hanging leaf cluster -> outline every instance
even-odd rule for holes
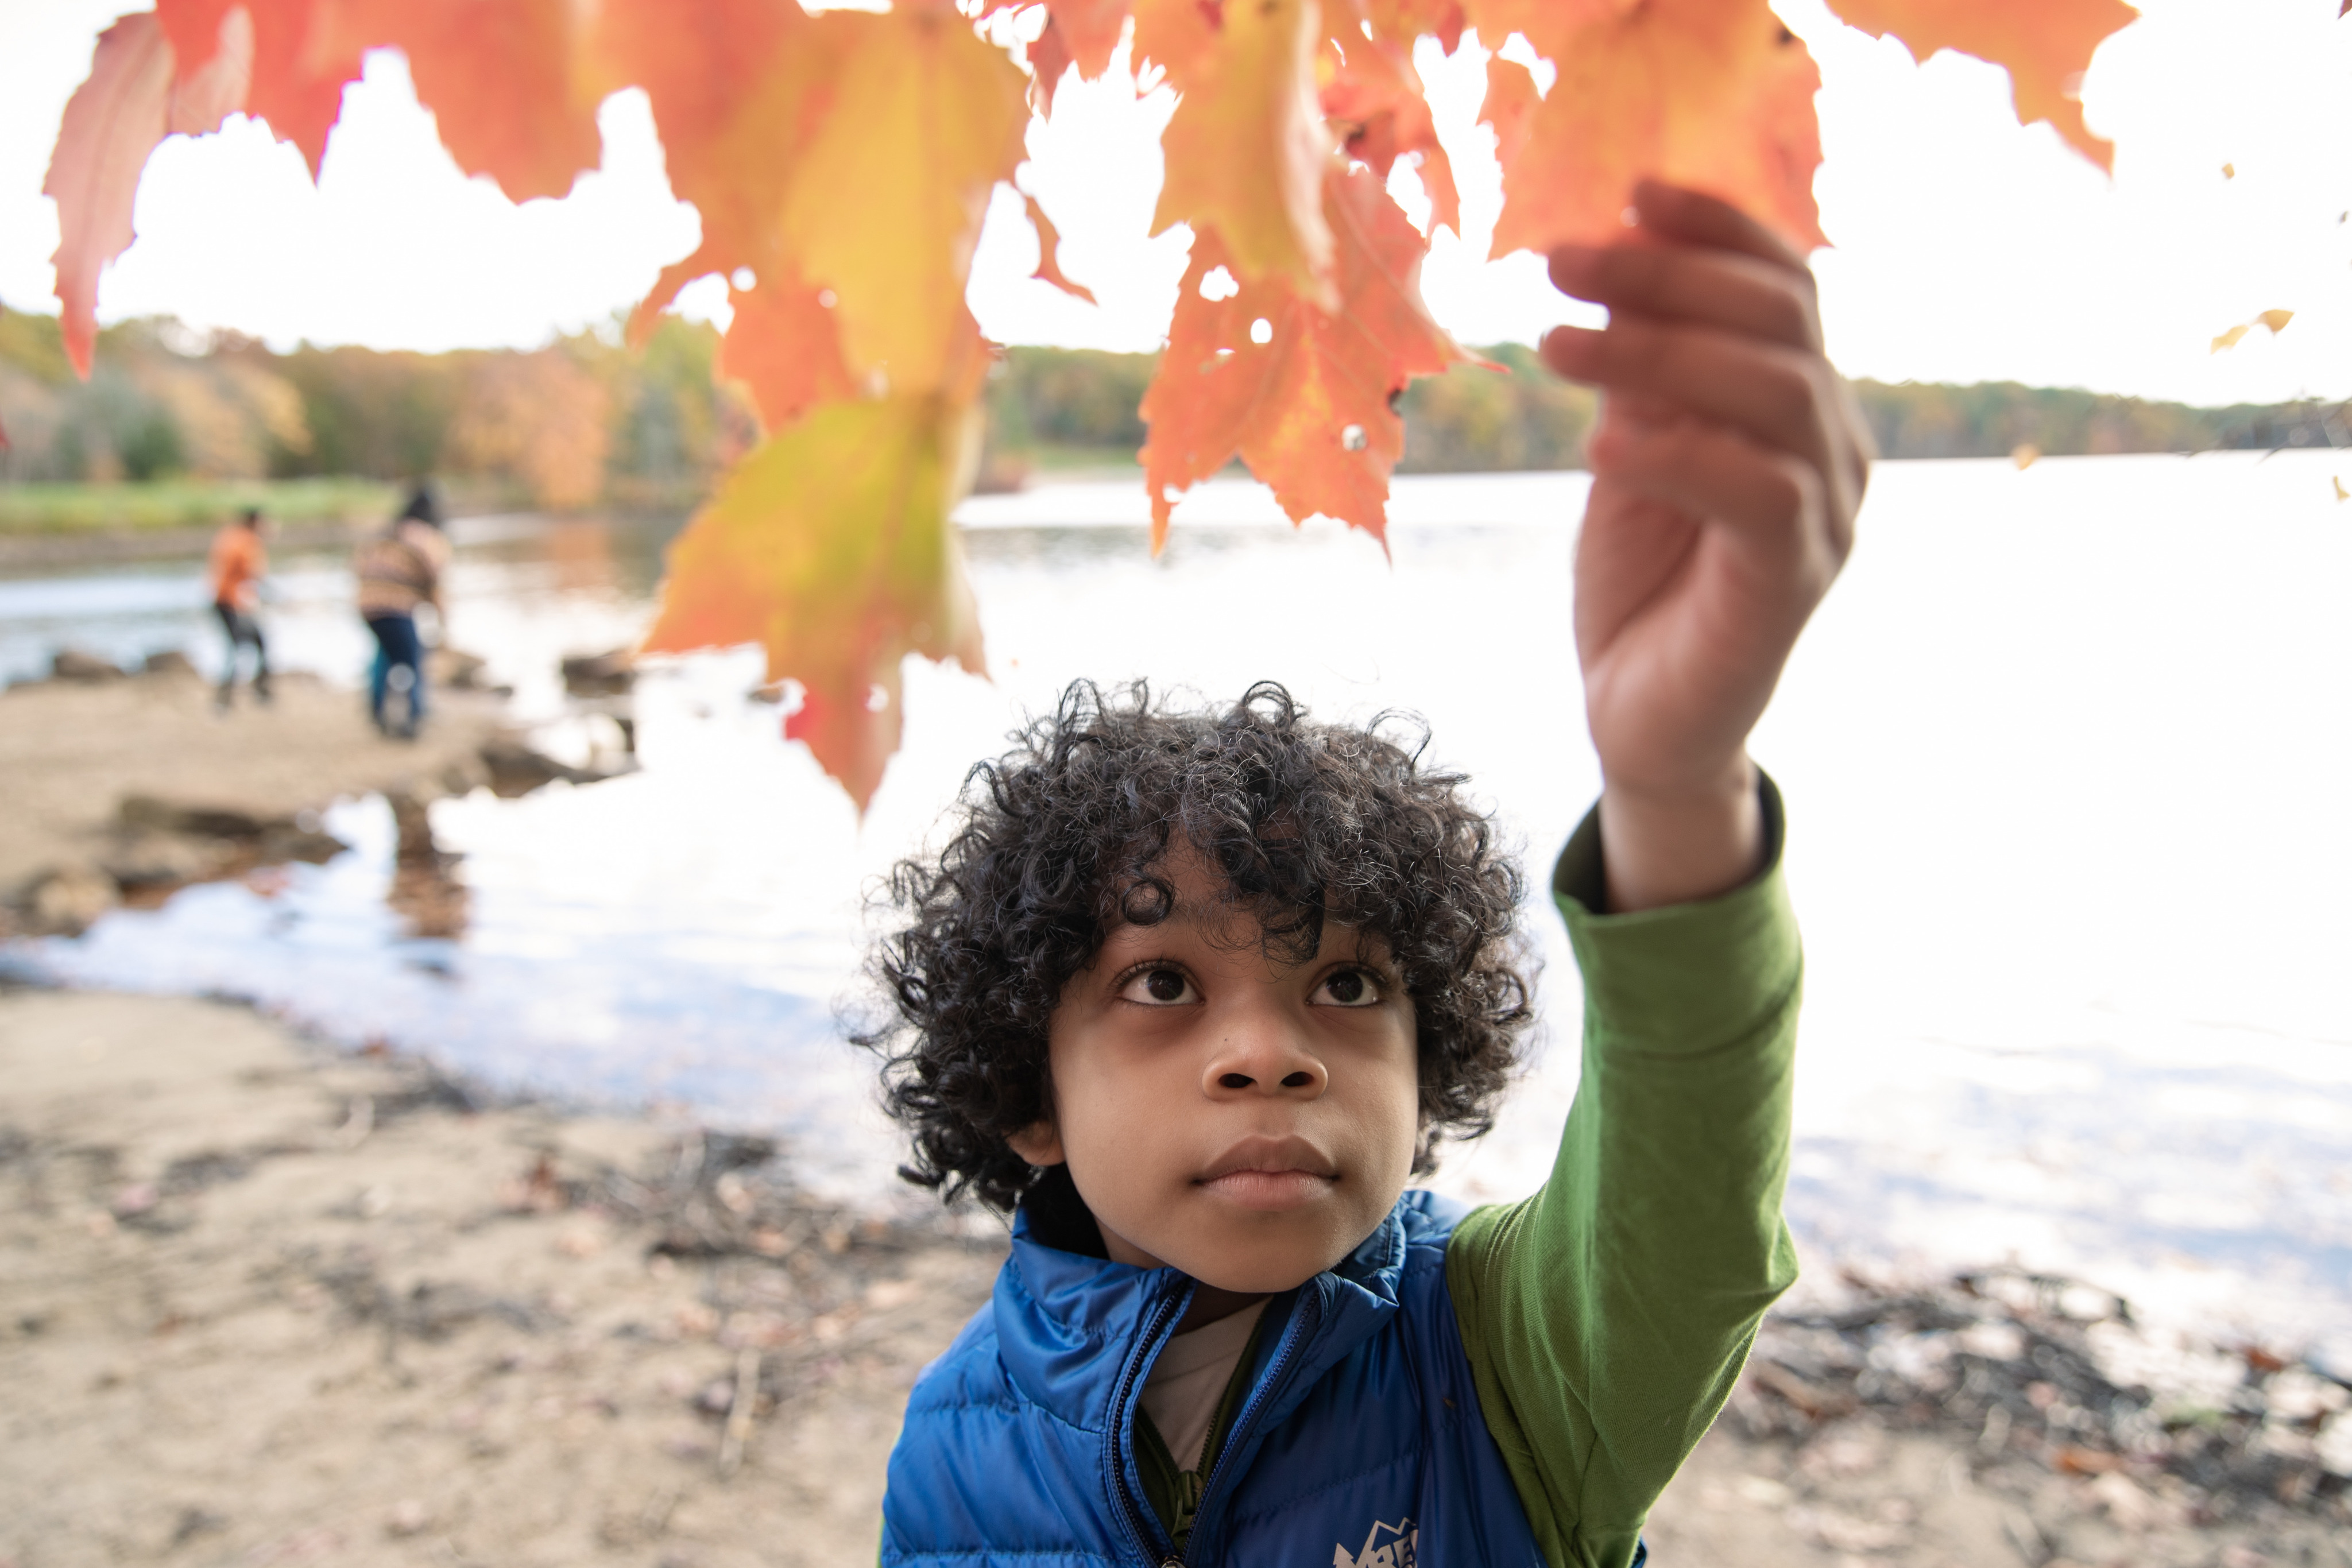
[[[891,10],[806,12],[793,0],[160,0],[110,26],[65,115],[46,189],[58,203],[58,288],[68,355],[88,374],[100,273],[132,242],[132,198],[149,154],[170,133],[205,134],[242,111],[299,149],[316,176],[347,88],[372,49],[399,48],[452,156],[517,200],[561,195],[598,160],[597,105],[628,86],[649,97],[675,193],[699,211],[702,238],[636,308],[640,329],[695,278],[728,277],[734,311],[720,366],[750,388],[767,432],[677,542],[651,651],[754,643],[803,695],[786,723],[863,807],[899,740],[901,663],[909,652],[984,671],[984,648],[950,514],[971,483],[989,349],[964,301],[969,268],[993,189],[1015,178],[1031,115],[1048,115],[1068,72],[1173,89],[1154,232],[1187,226],[1192,255],[1144,412],[1155,549],[1182,493],[1239,456],[1298,521],[1319,513],[1381,536],[1405,385],[1465,358],[1420,298],[1417,273],[1435,229],[1461,225],[1454,178],[1413,64],[1416,43],[1524,38],[1552,79],[1496,54],[1482,111],[1503,167],[1496,253],[1607,240],[1643,176],[1706,188],[1756,213],[1802,247],[1823,244],[1811,187],[1820,156],[1812,58],[1762,0],[899,0]],[[2074,89],[2099,41],[2136,18],[2123,0],[1830,0],[1845,22],[1927,55],[1951,47],[2008,68],[2021,120],[2043,120],[2104,167],[2111,150],[2086,131]],[[1055,227],[1030,195],[1042,279],[1091,300],[1060,268]],[[1426,233],[1388,193],[1400,162],[1414,169],[1429,204]],[[1004,12],[1033,39],[1017,58],[987,35]]]

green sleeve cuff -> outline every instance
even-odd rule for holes
[[[1799,967],[1798,934],[1781,872],[1786,817],[1775,782],[1759,769],[1759,791],[1765,837],[1763,867],[1746,884],[1710,899],[1624,914],[1606,914],[1604,865],[1598,804],[1586,814],[1559,856],[1552,881],[1554,898],[1566,922],[1586,994],[1587,1016],[1610,1022],[1613,1050],[1638,1049],[1670,1055],[1700,1052],[1747,1033],[1757,998],[1784,992]]]

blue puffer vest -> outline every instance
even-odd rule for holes
[[[1179,1560],[1143,1496],[1131,1437],[1145,1377],[1191,1298],[1192,1281],[1175,1270],[1137,1269],[1044,1244],[1024,1208],[992,1298],[917,1382],[889,1467],[881,1552],[882,1563],[1044,1568],[1182,1563],[1197,1568],[1542,1568],[1543,1559],[1504,1460],[1482,1417],[1443,1266],[1446,1241],[1465,1209],[1426,1192],[1411,1192],[1349,1259],[1268,1304],[1250,1393],[1204,1488],[1185,1556]]]

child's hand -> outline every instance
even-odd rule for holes
[[[1640,226],[1623,246],[1554,252],[1550,277],[1565,292],[1611,308],[1606,329],[1556,329],[1541,345],[1546,363],[1564,376],[1604,388],[1605,409],[1588,447],[1595,476],[1577,553],[1574,614],[1589,722],[1602,766],[1601,830],[1612,910],[1631,910],[1714,895],[1752,876],[1762,854],[1761,822],[1746,743],[1799,633],[1849,554],[1870,455],[1868,435],[1850,395],[1823,354],[1813,278],[1801,259],[1762,226],[1716,198],[1648,182],[1635,193]]]

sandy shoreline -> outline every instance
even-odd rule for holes
[[[0,1565],[25,1568],[119,1563],[830,1564],[871,1562],[885,1459],[915,1374],[985,1297],[1003,1244],[986,1226],[884,1224],[795,1194],[760,1143],[674,1126],[483,1103],[413,1061],[335,1055],[241,1008],[196,1000],[22,991],[0,995]],[[1841,1306],[1801,1305],[1769,1327],[1731,1408],[1658,1508],[1649,1535],[1661,1562],[1798,1565],[2352,1565],[2352,1507],[2339,1480],[2260,1441],[2210,1449],[2211,1485],[2183,1480],[2169,1430],[2137,1453],[2110,1452],[2094,1418],[2064,1431],[2084,1372],[2049,1353],[2079,1338],[2057,1306],[1981,1307],[2015,1343],[1990,1343],[1939,1401],[1905,1357],[1932,1304],[1848,1290]]]

